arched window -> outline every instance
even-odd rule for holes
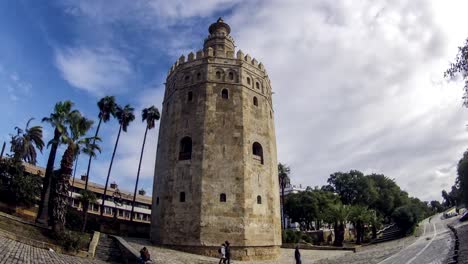
[[[257,97],[254,96],[253,99],[253,104],[256,106],[258,106],[258,101]]]
[[[187,95],[187,99],[189,102],[193,100],[193,92],[191,91],[189,91]]]
[[[252,146],[252,152],[254,160],[256,160],[260,162],[262,164],[264,164],[263,154],[263,150],[261,144],[257,142],[254,142]]]
[[[186,199],[185,192],[180,192],[180,197],[179,198],[180,202],[185,202]]]
[[[260,85],[259,82],[256,82],[256,88],[259,89],[260,89]]]
[[[229,97],[229,93],[227,89],[223,89],[221,94],[223,99],[228,99]]]
[[[220,196],[220,202],[226,202],[226,194],[225,193],[221,193]]]
[[[220,71],[216,71],[216,78],[219,79],[221,78],[221,72]]]
[[[189,82],[190,78],[190,76],[189,75],[185,76],[185,80],[184,78],[185,82]]]
[[[233,72],[229,72],[228,76],[229,80],[234,80],[234,76]]]
[[[257,204],[262,204],[262,199],[260,195],[258,195],[257,198]]]
[[[197,80],[201,80],[201,74],[199,71],[197,74]]]
[[[192,149],[192,141],[190,137],[184,137],[180,142],[179,160],[189,160],[191,159]]]
[[[249,77],[247,77],[247,84],[250,85],[251,83],[251,81]]]
[[[159,197],[157,197],[156,201],[156,205],[159,205]]]

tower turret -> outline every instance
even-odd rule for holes
[[[234,52],[235,47],[234,43],[234,39],[230,35],[231,29],[229,25],[222,20],[221,16],[216,22],[210,25],[209,30],[209,36],[205,39],[204,46],[204,50],[207,51],[207,49],[211,47],[214,51],[215,54],[221,53],[226,54],[229,52]]]

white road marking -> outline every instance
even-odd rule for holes
[[[409,245],[407,247],[403,248],[399,251],[393,255],[385,259],[378,263],[376,264],[381,264],[395,257],[396,256],[397,256],[404,250],[410,247],[418,241],[419,239],[415,241]],[[426,228],[427,224],[426,222],[424,225],[423,233],[420,239],[425,236],[426,232]]]
[[[426,250],[428,246],[432,243],[436,236],[437,235],[437,231],[435,223],[433,223],[434,233],[432,238],[426,246],[421,250],[411,259],[407,262],[406,263],[406,264],[410,264],[413,261],[420,255],[422,254],[424,250]]]

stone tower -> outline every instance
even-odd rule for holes
[[[229,240],[234,259],[271,259],[278,255],[281,242],[279,190],[278,184],[276,143],[273,117],[271,84],[263,65],[240,50],[235,53],[234,41],[230,35],[230,26],[220,19],[209,27],[209,36],[205,39],[203,50],[180,57],[171,68],[167,77],[159,134],[153,193],[151,238],[153,242],[200,254],[217,255],[217,249],[225,240]]]

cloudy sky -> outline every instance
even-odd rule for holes
[[[324,184],[332,172],[357,169],[367,173],[384,173],[412,195],[425,199],[440,199],[440,189],[450,188],[455,178],[457,161],[468,146],[468,113],[461,105],[462,83],[444,81],[443,72],[468,34],[467,0],[434,1],[424,0],[335,0],[274,1],[244,0],[166,1],[134,0],[93,0],[13,1],[0,1],[0,110],[2,114],[0,126],[0,140],[8,141],[14,126],[23,126],[30,117],[35,117],[38,125],[41,118],[48,115],[57,101],[71,99],[87,117],[97,119],[96,101],[103,95],[115,95],[119,104],[132,104],[137,110],[137,119],[121,138],[111,179],[127,190],[133,190],[144,129],[140,114],[142,108],[153,104],[161,109],[165,77],[168,69],[179,56],[201,48],[209,25],[221,16],[230,24],[237,47],[264,63],[273,85],[279,161],[291,165],[293,183],[314,186]],[[90,176],[92,181],[104,182],[118,126],[115,120],[102,127],[103,153],[94,162]],[[151,192],[157,134],[157,127],[149,135],[143,163],[141,187]],[[44,123],[46,141],[50,139],[53,130]],[[41,165],[45,165],[49,150],[45,150],[39,159]],[[83,158],[78,167],[79,174],[85,171],[86,163]]]

